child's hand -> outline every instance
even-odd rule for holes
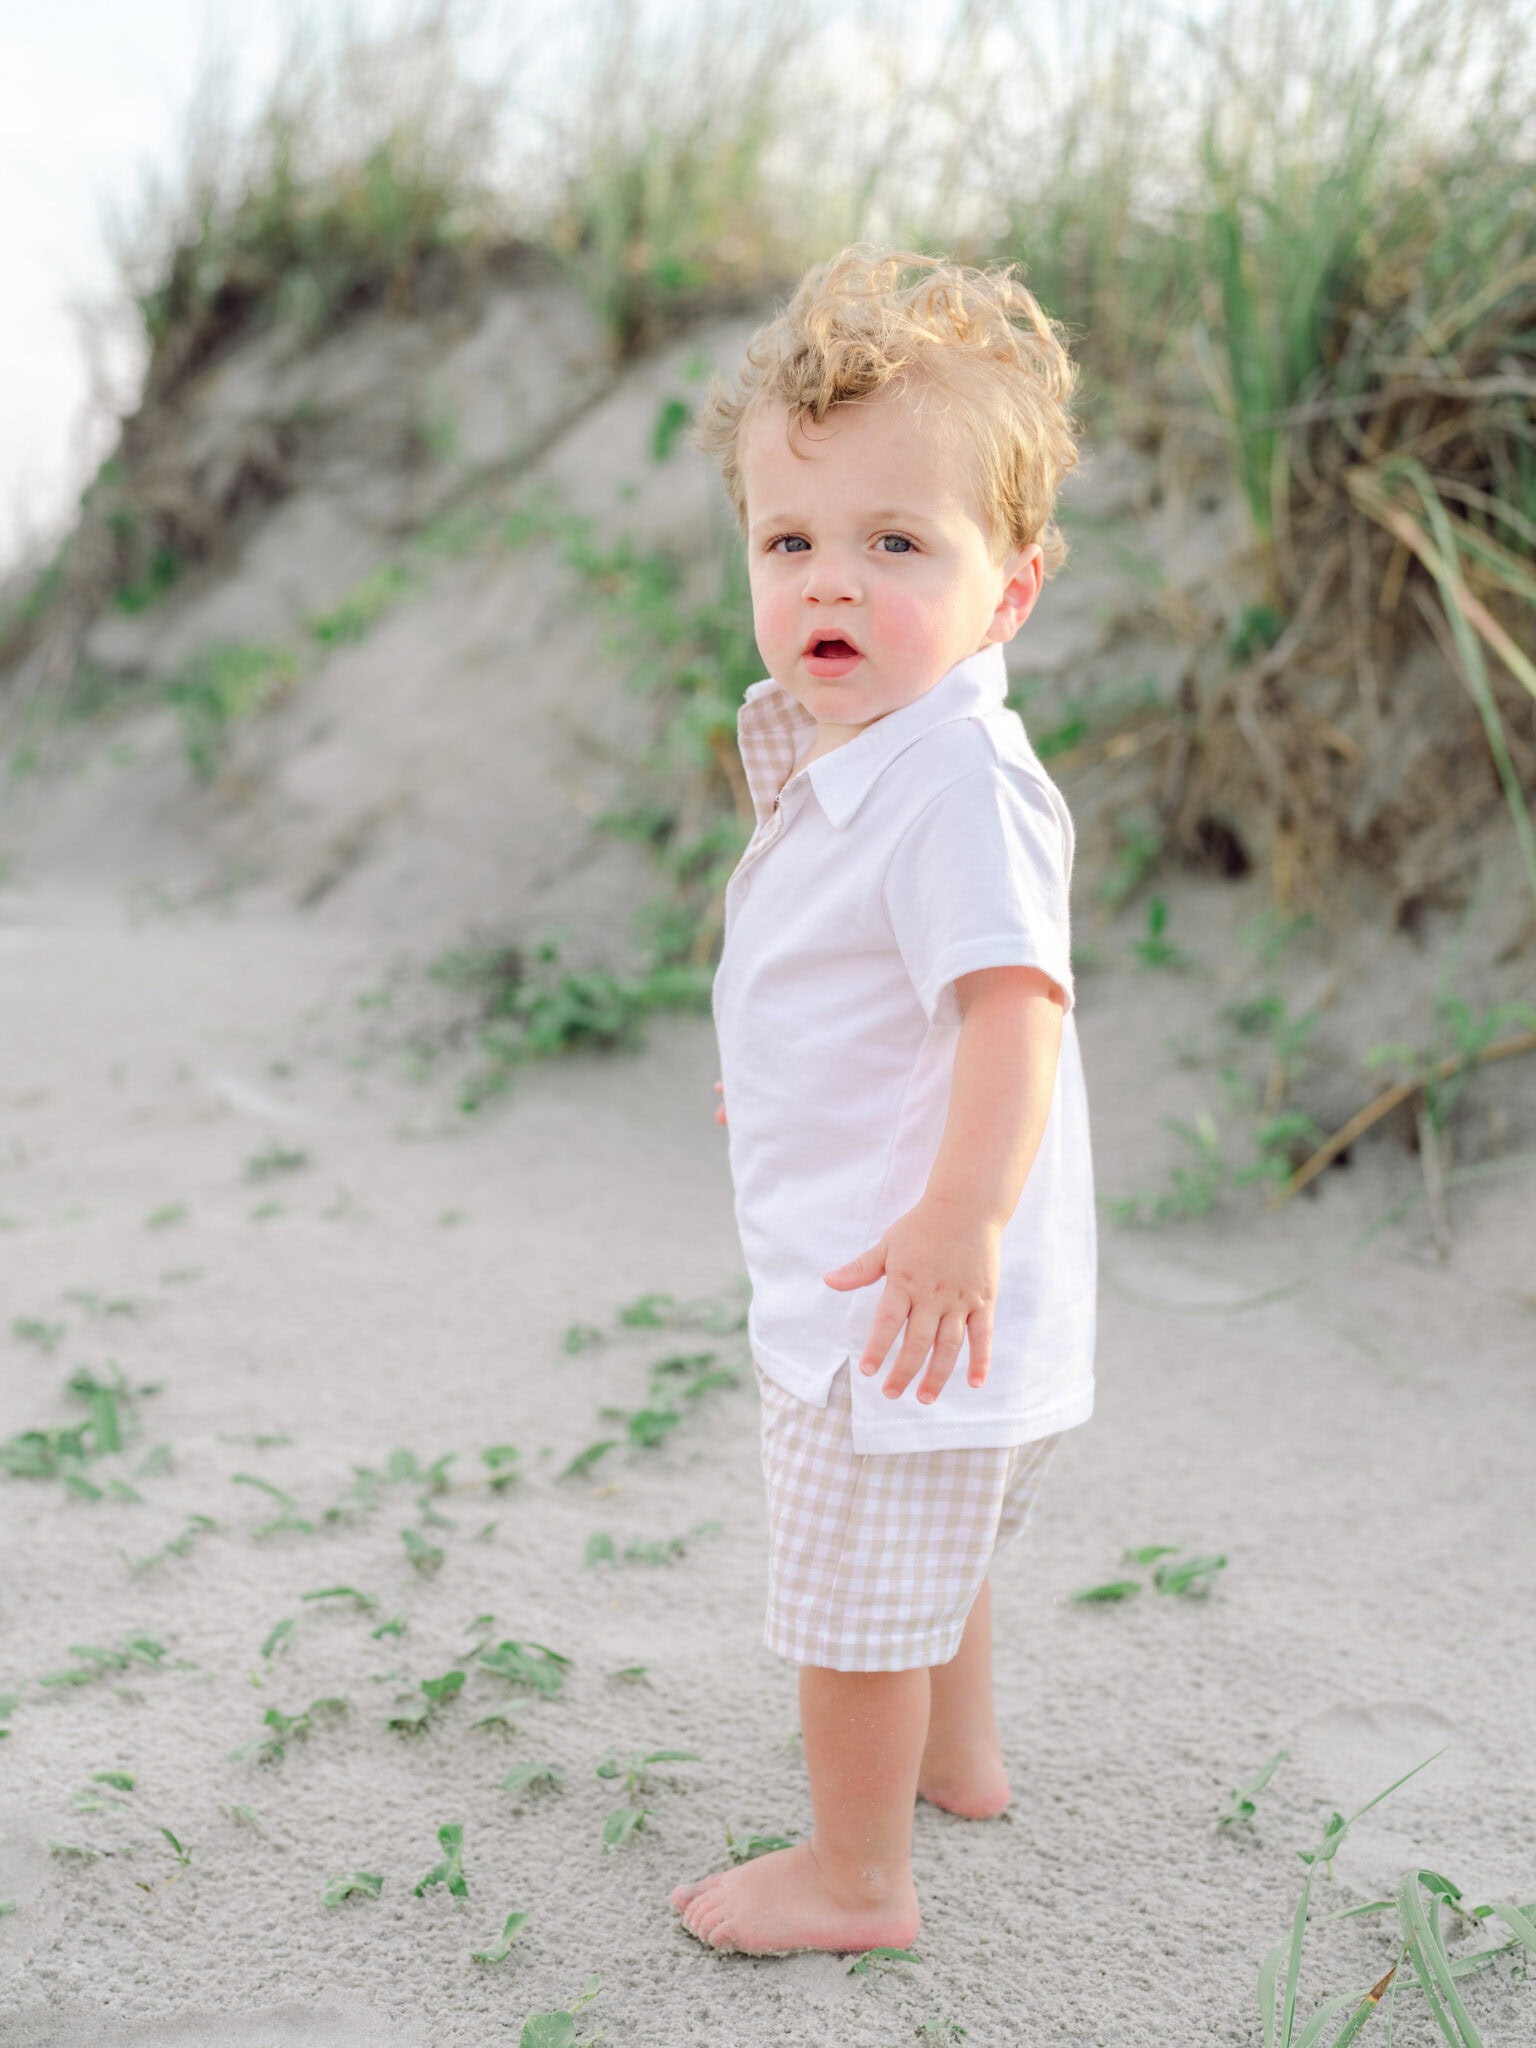
[[[723,1095],[723,1080],[718,1079],[714,1084],[715,1090],[721,1094],[721,1099],[714,1113],[714,1120],[723,1127],[727,1121]]]
[[[1001,1225],[991,1219],[924,1198],[895,1222],[876,1246],[823,1276],[828,1285],[847,1290],[871,1285],[883,1273],[887,1282],[858,1369],[862,1374],[876,1373],[905,1323],[905,1342],[881,1390],[887,1397],[898,1397],[933,1356],[916,1398],[925,1405],[934,1401],[952,1373],[962,1341],[969,1340],[968,1385],[981,1386],[987,1373],[1000,1262]]]

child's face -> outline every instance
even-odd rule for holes
[[[749,423],[742,448],[749,570],[757,645],[770,674],[823,724],[822,741],[849,739],[864,725],[923,696],[954,664],[993,642],[1010,641],[1039,594],[1042,550],[1034,544],[995,559],[969,465],[939,441],[935,428],[900,393],[883,393],[874,400],[836,407],[819,426],[806,422],[797,430],[795,451],[786,446],[786,407],[775,403]],[[843,641],[849,650],[840,656],[816,655],[815,641]]]

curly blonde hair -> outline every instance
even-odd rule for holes
[[[1078,375],[1061,327],[1014,276],[1015,264],[981,270],[911,251],[882,251],[858,241],[806,274],[787,306],[754,333],[732,385],[716,373],[688,439],[717,458],[742,533],[748,524],[741,456],[745,427],[776,400],[788,408],[787,439],[805,418],[820,424],[834,406],[866,400],[890,389],[911,395],[919,410],[927,410],[934,394],[951,442],[968,449],[975,463],[981,501],[995,555],[1039,542],[1046,576],[1058,570],[1068,551],[1052,515],[1060,485],[1077,461],[1077,423],[1069,410]],[[924,273],[904,287],[903,272]]]

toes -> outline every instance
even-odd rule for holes
[[[710,1899],[694,1900],[683,1914],[684,1925],[694,1934],[702,1938],[705,1922],[719,1916]]]
[[[723,1873],[715,1872],[699,1880],[680,1884],[671,1893],[671,1902],[681,1911],[694,1901],[714,1891],[721,1881]]]

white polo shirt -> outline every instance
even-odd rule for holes
[[[736,1214],[751,1289],[748,1340],[766,1376],[822,1407],[841,1361],[851,1360],[854,1449],[860,1453],[1020,1444],[1084,1422],[1093,1410],[1096,1232],[1087,1107],[1072,999],[1068,899],[1074,840],[1070,814],[1006,702],[1007,676],[1000,644],[959,661],[926,693],[804,767],[818,727],[812,715],[771,677],[747,689],[737,736],[758,825],[726,887],[724,948],[712,988]],[[865,1251],[923,1195],[944,1132],[961,1017],[952,981],[967,971],[1005,963],[1037,966],[1063,989],[1067,1002],[1052,1110],[1019,1204],[1003,1230],[990,1362],[982,1387],[967,1385],[968,1341],[935,1403],[917,1403],[918,1375],[896,1401],[856,1369],[887,1280],[840,1292],[821,1277]]]

